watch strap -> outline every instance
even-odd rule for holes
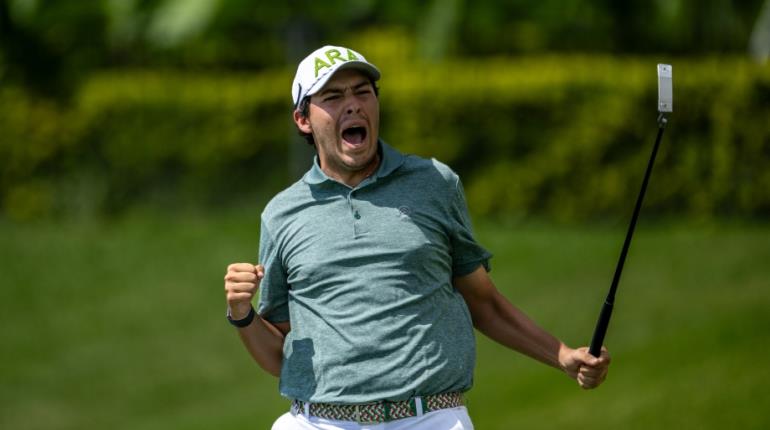
[[[235,320],[231,317],[230,313],[230,309],[228,307],[227,315],[227,319],[230,324],[236,327],[241,328],[246,327],[251,324],[255,317],[256,313],[252,305],[249,312],[243,319]]]

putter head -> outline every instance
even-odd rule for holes
[[[657,64],[658,86],[658,110],[660,113],[671,112],[673,111],[673,101],[672,66],[667,64]]]

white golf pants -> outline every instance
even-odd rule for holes
[[[271,430],[474,430],[465,406],[455,408],[437,410],[419,416],[411,417],[385,423],[373,424],[360,424],[355,422],[331,420],[315,417],[310,417],[300,414],[294,415],[288,412],[277,419]]]

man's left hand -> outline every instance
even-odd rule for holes
[[[587,347],[583,347],[576,349],[572,349],[566,346],[562,345],[559,355],[559,361],[566,374],[577,381],[580,386],[585,389],[592,389],[598,387],[606,378],[611,359],[606,348],[603,347],[599,358],[595,357],[589,353]]]

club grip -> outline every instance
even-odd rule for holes
[[[589,349],[589,353],[595,357],[600,357],[602,347],[613,309],[613,303],[605,301],[600,313]]]

